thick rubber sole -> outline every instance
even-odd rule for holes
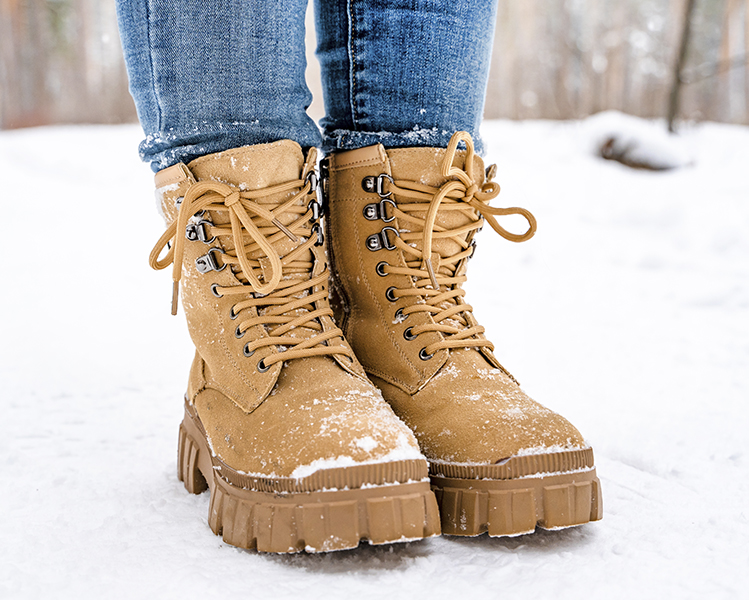
[[[329,490],[329,486],[322,486],[326,491],[284,492],[259,491],[235,486],[219,474],[225,470],[211,454],[202,428],[187,411],[179,432],[178,475],[188,492],[197,494],[210,489],[209,522],[210,529],[228,544],[242,548],[274,553],[323,552],[356,548],[363,539],[374,545],[412,541],[440,534],[439,510],[428,480],[380,485],[367,485],[354,489]],[[337,481],[346,480],[346,469],[335,469],[331,476]],[[288,488],[288,479],[279,483],[279,489]],[[264,487],[272,486],[272,480],[263,478]]]
[[[442,534],[461,536],[477,536],[487,532],[491,537],[516,536],[534,532],[537,527],[551,530],[572,527],[602,518],[602,499],[600,483],[593,466],[591,450],[589,461],[591,466],[579,466],[577,470],[550,472],[539,471],[516,477],[513,472],[533,471],[533,457],[516,457],[521,465],[512,463],[513,459],[503,465],[505,473],[498,473],[495,464],[483,469],[495,468],[495,475],[507,474],[505,479],[447,477],[441,472],[451,470],[442,465],[430,463],[431,481],[440,509]],[[578,464],[588,457],[562,456],[562,463],[569,459]],[[554,455],[545,455],[546,460]]]

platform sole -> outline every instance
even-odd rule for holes
[[[197,494],[210,489],[209,522],[211,530],[229,544],[237,547],[275,553],[320,552],[356,548],[363,539],[374,545],[411,541],[438,535],[440,531],[438,506],[428,480],[380,485],[369,485],[353,489],[329,489],[296,493],[260,491],[242,488],[232,484],[219,474],[220,469],[212,457],[205,437],[196,421],[187,413],[179,431],[178,475],[188,492]],[[334,480],[340,480],[343,469],[335,469]],[[271,480],[265,479],[266,488]],[[374,471],[379,465],[371,465]]]
[[[430,465],[432,472],[431,481],[440,509],[442,534],[462,536],[476,536],[487,532],[492,537],[515,536],[534,532],[537,527],[551,530],[572,527],[602,518],[602,499],[600,483],[594,467],[584,467],[570,472],[540,473],[503,479],[447,477],[436,473],[445,470],[443,465]]]

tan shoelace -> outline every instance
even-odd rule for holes
[[[259,348],[277,345],[283,350],[262,360],[262,368],[267,369],[275,362],[312,356],[342,354],[353,360],[352,352],[347,345],[327,345],[328,340],[343,337],[341,330],[334,326],[326,330],[322,327],[323,317],[332,317],[333,313],[327,302],[328,269],[313,277],[313,262],[301,259],[319,242],[315,233],[322,234],[313,224],[314,216],[311,202],[316,201],[316,192],[310,178],[252,191],[240,191],[220,182],[204,181],[193,184],[182,199],[177,218],[162,235],[151,252],[149,259],[151,267],[158,270],[173,265],[173,289],[172,314],[176,314],[186,237],[178,234],[185,231],[192,217],[205,211],[216,214],[228,213],[229,223],[222,225],[211,224],[211,235],[219,240],[230,235],[234,250],[230,252],[221,247],[212,246],[221,254],[222,263],[229,266],[242,284],[228,287],[214,286],[213,294],[237,296],[237,302],[232,308],[231,318],[239,321],[235,334],[241,338],[249,328],[259,325],[267,326],[268,337],[259,338],[245,345],[245,355],[250,356]],[[282,257],[274,245],[285,238],[297,243],[302,238],[309,238]],[[257,200],[294,191],[298,192],[279,205],[260,204]],[[309,337],[295,337],[288,334],[294,328],[305,328],[317,333]],[[253,307],[257,308],[258,316],[240,320],[240,312]],[[285,226],[278,218],[288,214],[298,215],[293,222]],[[171,246],[162,260],[158,257],[171,242]],[[312,196],[310,203],[300,203],[308,194]],[[263,256],[249,258],[260,250]],[[260,226],[254,221],[265,221]]]
[[[531,238],[536,230],[536,220],[528,210],[521,208],[492,208],[488,203],[499,194],[500,188],[497,183],[489,181],[479,187],[473,175],[474,157],[473,141],[467,132],[458,132],[451,137],[442,165],[442,176],[450,179],[438,189],[412,181],[398,180],[391,183],[389,190],[397,199],[393,215],[399,222],[401,230],[393,243],[405,254],[407,267],[386,266],[384,272],[410,276],[415,284],[415,288],[394,288],[391,293],[395,297],[415,296],[423,299],[424,303],[417,303],[401,310],[403,317],[419,312],[426,312],[432,315],[433,323],[413,327],[409,334],[414,336],[431,331],[442,332],[443,339],[424,348],[423,352],[429,357],[439,350],[448,348],[485,347],[493,351],[494,345],[482,336],[485,329],[477,323],[472,314],[473,307],[463,301],[465,292],[461,287],[468,277],[457,274],[459,265],[473,254],[473,238],[486,220],[501,237],[514,242],[522,242]],[[523,234],[514,234],[501,227],[494,216],[519,214],[528,221],[529,227]],[[459,211],[468,217],[468,224],[454,229],[446,229],[435,222],[440,211]],[[461,246],[462,250],[450,256],[444,257],[432,252],[433,240],[447,237]],[[460,141],[466,144],[465,170],[452,166]],[[421,240],[421,251],[408,243]],[[424,218],[414,215],[426,211]],[[411,204],[407,203],[409,199],[421,201]]]

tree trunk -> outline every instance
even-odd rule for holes
[[[674,123],[679,111],[679,104],[682,81],[681,74],[685,63],[689,45],[689,40],[691,32],[691,22],[695,6],[695,0],[687,0],[685,8],[683,25],[677,58],[674,68],[673,77],[673,81],[669,99],[667,118],[669,132],[675,132]]]

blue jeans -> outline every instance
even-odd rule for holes
[[[312,98],[305,81],[304,24],[306,0],[117,0],[118,19],[133,97],[146,137],[140,146],[141,157],[156,171],[207,154],[239,146],[291,139],[306,147],[322,145],[324,150],[351,149],[379,143],[387,147],[446,146],[452,133],[460,129],[470,132],[481,149],[478,131],[483,111],[497,0],[317,0],[316,22],[326,114],[321,122],[322,134],[306,112]]]

